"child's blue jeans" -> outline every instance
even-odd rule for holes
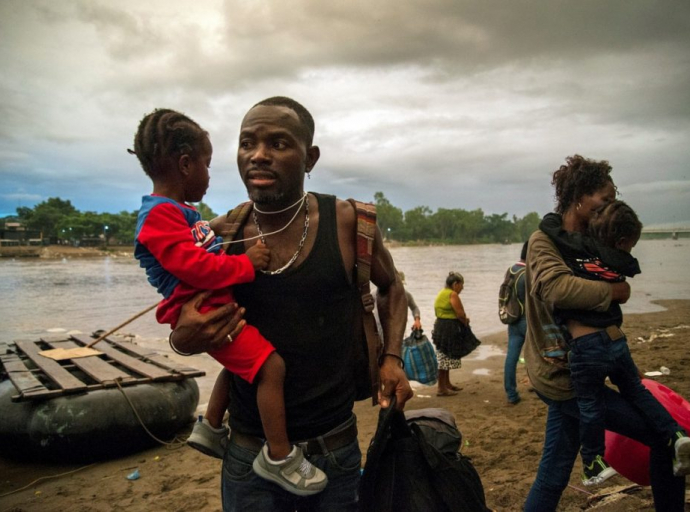
[[[605,421],[606,405],[604,397],[605,382],[607,375],[613,384],[617,386],[622,397],[637,408],[660,438],[667,441],[681,428],[666,410],[642,384],[637,368],[632,359],[625,335],[617,327],[610,327],[606,329],[570,340],[569,360],[573,386],[575,391],[580,412],[580,427],[581,455],[584,463],[589,464],[598,455],[604,456],[605,448]]]

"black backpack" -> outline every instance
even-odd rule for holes
[[[499,318],[503,324],[512,324],[518,321],[524,313],[524,305],[520,302],[517,291],[517,286],[519,278],[524,275],[526,269],[524,266],[514,272],[511,266],[507,271],[504,277],[504,280],[499,289],[498,306]]]
[[[483,486],[481,480],[470,459],[458,452],[462,437],[451,414],[443,409],[427,409],[402,413],[391,403],[390,408],[380,410],[377,430],[368,450],[366,463],[360,483],[359,496],[360,511],[369,512],[490,512],[486,506]]]

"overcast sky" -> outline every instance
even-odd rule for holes
[[[571,154],[609,160],[622,198],[635,208],[646,225],[690,223],[690,5],[689,1],[615,0],[541,1],[267,0],[159,0],[77,1],[0,0],[0,215],[57,196],[70,200],[78,209],[111,212],[135,210],[152,187],[134,157],[126,153],[140,119],[157,106],[181,110],[209,131],[214,145],[211,185],[205,201],[218,213],[247,198],[236,169],[237,136],[242,116],[254,103],[271,95],[289,95],[302,103],[314,114],[321,158],[305,188],[368,201],[380,190],[393,204],[407,210],[415,207],[481,209],[486,213],[546,213],[554,208],[550,174]]]

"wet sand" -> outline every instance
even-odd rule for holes
[[[160,447],[119,459],[97,463],[88,467],[64,465],[24,464],[0,459],[0,511],[152,511],[221,511],[219,486],[221,463],[180,444],[173,447]],[[482,338],[482,348],[463,361],[463,369],[451,371],[451,381],[464,387],[456,397],[436,397],[436,387],[418,386],[407,408],[444,407],[454,414],[464,437],[463,452],[472,459],[483,481],[488,505],[498,511],[519,511],[536,472],[543,440],[546,408],[534,393],[529,393],[524,365],[518,367],[519,390],[523,400],[516,406],[507,406],[503,386],[503,353],[507,340],[505,332]],[[658,370],[662,365],[670,369],[670,374],[653,378],[686,397],[690,397],[690,301],[659,301],[666,311],[627,316],[623,327],[627,334],[634,359],[643,372]],[[572,512],[585,509],[611,512],[654,511],[650,488],[636,486],[621,476],[614,477],[596,491],[584,490],[579,480],[580,464],[578,460],[569,487],[564,493],[558,510]],[[360,444],[364,452],[376,427],[378,408],[372,408],[368,402],[359,402],[355,410],[359,420]],[[202,404],[209,390],[205,382],[212,382],[212,372],[202,384]],[[125,477],[137,468],[142,477],[132,482]]]

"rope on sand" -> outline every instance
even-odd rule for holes
[[[578,487],[568,484],[568,487],[588,495],[592,496],[596,495],[594,493],[590,492]]]
[[[0,498],[8,496],[26,489],[37,483],[41,481],[64,476],[74,473],[93,466],[98,463],[93,463],[88,465],[66,472],[54,475],[47,476],[41,477],[22,487],[1,495],[0,494]]]

